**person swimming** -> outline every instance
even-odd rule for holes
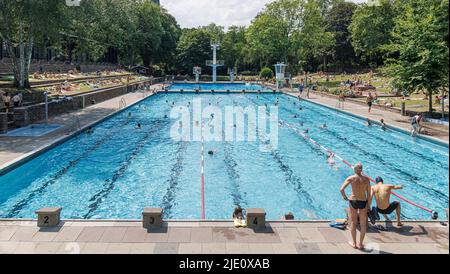
[[[140,123],[138,123],[135,128],[137,129],[141,129],[142,127]]]
[[[92,134],[93,132],[93,128],[90,126],[89,126],[86,131],[86,134]]]
[[[380,121],[381,125],[381,129],[385,131],[387,130],[387,125],[385,123],[384,119],[381,119]]]
[[[320,127],[324,129],[328,128],[327,124],[325,123]]]
[[[309,129],[307,129],[303,132],[306,134],[308,134],[309,133]]]
[[[371,125],[372,127],[372,121],[369,119],[367,119],[366,124],[366,126],[370,127]]]
[[[330,153],[330,154],[327,159],[327,163],[331,166],[333,167],[335,165],[335,161],[334,159],[335,155],[334,153]]]
[[[216,152],[217,154],[217,150],[209,150],[208,153],[208,155],[213,156]]]

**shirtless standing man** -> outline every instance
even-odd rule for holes
[[[401,223],[401,205],[397,200],[390,204],[390,198],[393,190],[400,190],[404,187],[398,184],[397,186],[384,184],[383,178],[379,177],[376,180],[377,184],[371,188],[371,197],[375,197],[377,205],[377,211],[385,216],[386,219],[388,219],[387,216],[396,210],[397,218],[397,226],[400,227],[404,225]]]
[[[371,193],[370,181],[368,177],[363,175],[363,167],[360,163],[356,165],[355,164],[354,169],[355,175],[349,177],[342,186],[340,191],[344,199],[350,203],[350,210],[351,232],[353,242],[348,243],[354,248],[364,249],[363,243],[367,229],[368,217],[368,212],[370,204],[369,205],[368,201],[372,200]],[[358,220],[358,216],[361,228],[360,235],[360,240],[359,245],[357,245],[356,236],[356,227]],[[352,193],[349,199],[344,191],[350,184],[352,188]]]

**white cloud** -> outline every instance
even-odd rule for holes
[[[264,5],[275,0],[161,0],[161,5],[167,9],[177,20],[181,27],[195,27],[207,25],[210,23],[214,23],[227,27],[233,25],[243,25],[248,26],[253,18],[266,6]],[[362,2],[366,0],[352,0],[355,2]]]

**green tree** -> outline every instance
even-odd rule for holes
[[[246,36],[245,38],[246,31],[245,27],[231,26],[225,34],[223,40],[221,44],[221,56],[223,57],[225,64],[228,68],[234,68],[237,70],[244,62],[244,49],[246,45]]]
[[[359,56],[368,63],[372,62],[378,65],[382,65],[386,54],[385,47],[391,40],[391,33],[395,25],[395,19],[398,14],[400,14],[400,1],[394,0],[381,0],[375,5],[361,4],[354,13],[350,29],[352,37],[352,43],[356,53]]]
[[[349,27],[352,22],[352,18],[357,5],[351,2],[341,1],[335,1],[326,14],[326,23],[327,25],[326,30],[332,33],[335,40],[335,44],[331,52],[332,54],[330,62],[333,62],[333,66],[340,69],[341,71],[352,67],[356,62],[356,55],[352,43],[351,35]]]
[[[40,1],[26,0],[22,1],[10,0],[0,0],[0,38],[5,43],[7,51],[12,61],[12,67],[14,75],[14,86],[21,88],[29,87],[29,72],[33,48],[37,46],[48,46],[53,44],[58,40],[60,31],[65,25],[65,10],[66,8],[64,0],[44,0]]]
[[[449,0],[414,0],[407,3],[404,8],[404,12],[396,19],[394,29],[392,33],[392,41],[386,49],[399,55],[396,59],[392,58],[387,61],[388,64],[387,71],[391,76],[395,78],[395,84],[400,87],[409,91],[427,91],[429,102],[429,113],[433,111],[432,95],[444,89],[448,90],[449,82],[449,46],[448,42],[449,28],[449,13],[448,15],[449,4]]]
[[[191,73],[193,66],[202,66],[206,60],[210,59],[211,55],[211,46],[210,48],[211,36],[207,32],[202,29],[193,28],[195,29],[184,29],[181,36],[177,47],[176,54],[176,58],[177,66],[181,72],[186,73]]]
[[[311,70],[320,66],[319,64],[323,61],[322,69],[326,70],[326,57],[334,45],[334,38],[332,33],[326,30],[326,23],[324,19],[321,15],[321,10],[316,1],[310,0],[304,5],[304,9],[301,15],[301,19],[303,23],[299,37],[300,47],[298,51],[300,62],[302,69]]]

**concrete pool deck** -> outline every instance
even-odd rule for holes
[[[234,228],[232,222],[164,222],[162,229],[149,231],[142,227],[141,221],[64,221],[56,228],[39,229],[34,221],[5,221],[0,221],[0,254],[142,254],[449,254],[448,221],[444,226],[438,222],[405,222],[404,227],[398,228],[386,223],[387,231],[381,231],[371,228],[367,234],[366,243],[367,251],[354,250],[347,243],[350,239],[350,232],[328,227],[328,222],[268,222],[266,229],[256,231],[245,228]]]

